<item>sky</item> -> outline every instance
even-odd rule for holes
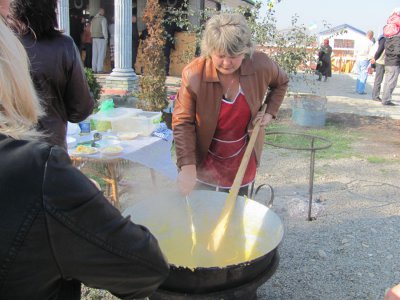
[[[298,24],[303,24],[315,33],[325,30],[323,23],[324,19],[332,27],[344,24],[347,24],[365,32],[372,29],[377,37],[382,33],[382,29],[393,9],[400,6],[400,0],[327,0],[323,1],[319,0],[281,0],[281,2],[276,1],[275,8],[278,29],[282,29],[290,27],[291,21],[291,17],[296,14],[300,16]],[[263,11],[267,10],[264,4]],[[270,2],[265,0],[264,3]]]

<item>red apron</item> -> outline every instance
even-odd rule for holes
[[[251,118],[251,114],[250,109],[243,93],[239,92],[238,96],[236,97],[235,101],[231,102],[222,99],[216,130],[213,139],[209,148],[207,157],[198,169],[197,173],[198,181],[206,184],[223,188],[230,188],[232,185],[240,164],[245,151],[248,140],[247,127]],[[247,185],[254,180],[256,172],[256,159],[254,151],[253,151],[246,170],[241,186]]]

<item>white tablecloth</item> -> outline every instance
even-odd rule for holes
[[[171,154],[172,139],[167,141],[157,137],[150,136],[146,137],[138,137],[132,140],[126,140],[119,142],[123,149],[122,153],[114,157],[122,158],[143,165],[156,171],[173,180],[177,179],[177,169],[175,163],[172,161]],[[90,140],[94,134],[92,133],[88,136],[83,136],[75,135],[72,137],[76,138],[78,143],[84,142]],[[90,156],[91,159],[95,159],[110,158],[110,156],[105,156],[99,153]],[[75,147],[67,150],[71,156],[75,148]]]

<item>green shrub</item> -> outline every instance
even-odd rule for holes
[[[95,101],[95,108],[97,108],[99,103],[98,102],[100,98],[101,92],[101,87],[96,78],[93,72],[90,68],[84,68],[84,72],[86,76],[86,80],[87,79],[90,91],[92,94]]]

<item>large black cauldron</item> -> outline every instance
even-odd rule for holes
[[[241,261],[236,261],[231,264],[222,264],[218,261],[213,261],[212,257],[201,261],[202,266],[196,265],[196,261],[190,260],[190,253],[201,258],[203,249],[206,256],[211,254],[205,251],[208,240],[219,219],[227,194],[213,191],[195,191],[190,195],[189,210],[184,200],[176,194],[166,194],[149,199],[145,199],[126,210],[123,214],[131,216],[133,222],[146,225],[157,238],[171,265],[170,275],[160,288],[159,293],[170,293],[202,295],[230,290],[256,282],[263,278],[267,280],[276,270],[278,262],[277,248],[283,237],[283,225],[279,217],[269,208],[255,201],[239,196],[229,225],[231,232],[226,235],[235,239],[235,243],[226,245],[237,245],[231,248],[227,247],[221,248],[228,261],[232,258],[240,257]],[[193,251],[193,241],[191,225],[193,221],[197,248]],[[251,259],[241,259],[243,255]]]

